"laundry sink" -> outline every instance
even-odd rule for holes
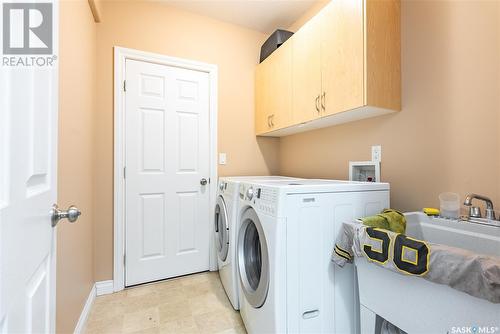
[[[431,217],[419,212],[415,212],[405,214],[407,221],[406,235],[420,240],[424,240],[433,243],[441,244],[464,249],[480,254],[500,257],[500,224],[486,220],[476,220],[470,221]]]
[[[357,257],[355,261],[359,287],[361,333],[373,333],[379,324],[380,316],[408,333],[478,333],[495,333],[500,331],[500,304],[476,297],[455,289],[447,285],[435,283],[421,277],[407,275],[391,271],[368,261],[363,257]],[[406,235],[419,240],[465,249],[476,253],[500,258],[500,225],[429,217],[422,213],[405,213],[407,221]]]

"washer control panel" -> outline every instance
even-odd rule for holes
[[[262,187],[257,189],[257,198],[260,199],[256,202],[258,209],[270,215],[276,215],[277,213],[278,193],[277,189],[270,188],[266,187]]]
[[[252,185],[248,184],[242,186],[240,190],[240,199],[250,203],[258,210],[266,214],[272,215],[276,215],[277,211],[278,194],[278,190],[274,188],[264,187],[257,185]]]

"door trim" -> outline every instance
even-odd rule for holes
[[[124,264],[125,248],[125,216],[124,212],[125,202],[125,188],[123,170],[124,172],[125,132],[124,116],[125,106],[125,95],[123,89],[123,84],[125,77],[125,64],[127,59],[142,61],[203,72],[207,73],[209,77],[209,131],[210,135],[209,172],[210,181],[209,188],[209,217],[213,217],[217,192],[217,105],[218,69],[217,65],[204,63],[178,58],[132,49],[115,46],[114,51],[114,223],[113,288],[115,292],[123,290],[125,286],[125,268]],[[215,251],[213,234],[209,232],[209,267],[211,271],[217,270],[217,256]],[[210,229],[213,221],[209,218]]]

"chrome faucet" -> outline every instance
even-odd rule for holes
[[[493,205],[493,203],[490,198],[481,195],[475,194],[471,194],[467,195],[463,205],[471,207],[470,209],[470,213],[474,212],[481,212],[476,208],[472,207],[472,201],[473,199],[477,199],[485,202],[486,204],[486,217],[484,218],[491,220],[496,220]],[[473,215],[469,214],[472,218],[473,217],[477,216],[477,214]],[[480,213],[479,213],[479,217],[476,218],[480,218]]]

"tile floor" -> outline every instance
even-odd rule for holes
[[[186,333],[246,333],[239,312],[234,311],[221,285],[218,273],[214,272],[206,272],[173,279],[127,289],[121,292],[97,297],[91,311],[87,324],[86,333]]]

